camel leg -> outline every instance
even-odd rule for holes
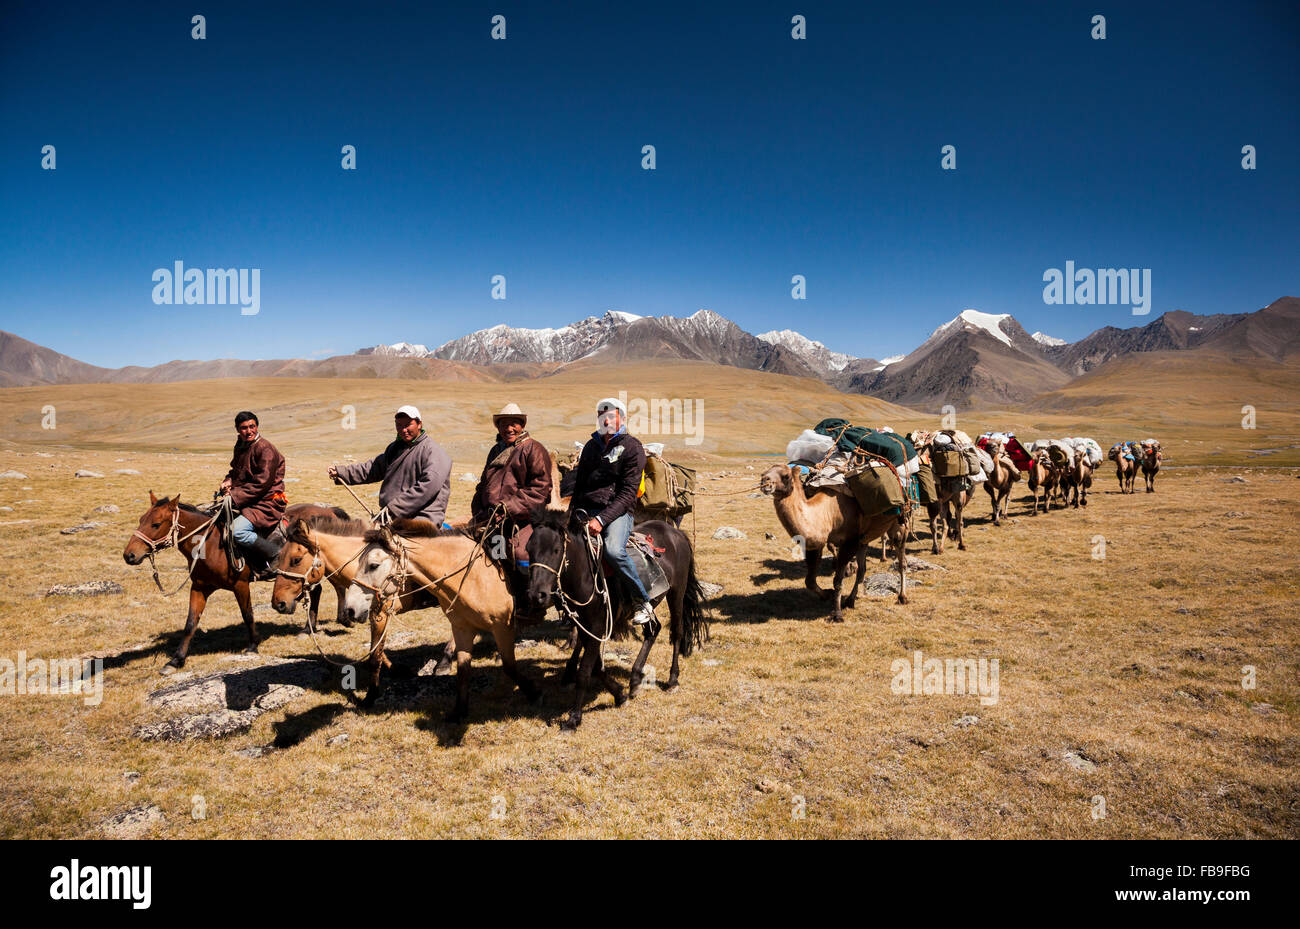
[[[469,677],[475,633],[472,628],[462,623],[453,622],[453,639],[455,643],[457,667],[457,697],[453,710],[444,718],[447,723],[457,723],[463,721],[467,714],[468,708]]]
[[[536,684],[521,673],[518,668],[514,649],[515,641],[515,630],[512,624],[507,621],[493,624],[492,631],[501,659],[503,673],[520,688],[529,702],[535,702],[540,696],[540,691]]]
[[[851,591],[843,601],[843,608],[853,608],[860,585],[864,578],[866,569],[866,546],[864,545],[858,552],[855,560],[857,566],[853,585]],[[886,536],[882,536],[882,562],[884,561],[883,554]]]
[[[898,599],[898,604],[905,604],[909,601],[906,595],[906,576],[905,572],[906,562],[906,557],[905,546],[903,542],[903,534],[900,530],[897,547],[897,561],[900,579],[900,583]]]
[[[954,515],[956,527],[956,538],[958,545],[958,550],[962,551],[966,550],[963,531],[964,526],[963,511],[964,508],[960,500],[954,501]]]
[[[236,582],[233,592],[238,604],[249,635],[249,643],[243,651],[244,655],[258,652],[259,640],[253,610],[250,585],[247,580]]]
[[[817,573],[822,554],[822,549],[805,549],[805,564],[806,570],[805,585],[807,589],[823,597],[827,596],[829,592],[821,590],[817,582]]]
[[[185,627],[182,634],[182,638],[177,650],[162,670],[162,674],[171,674],[174,670],[184,667],[191,644],[208,598],[213,590],[192,583],[190,593],[189,608]]]
[[[932,554],[942,554],[942,546],[941,546],[943,526],[941,515],[941,506],[938,504],[931,504],[932,509],[928,511],[929,522],[932,538]]]
[[[848,563],[854,556],[857,547],[846,544],[840,546],[836,553],[832,588],[833,604],[833,610],[829,622],[843,622],[841,590]]]

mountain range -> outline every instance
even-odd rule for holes
[[[1038,332],[1031,335],[1010,315],[967,310],[935,329],[922,344],[906,355],[879,361],[837,352],[790,329],[752,334],[711,310],[702,309],[688,317],[644,317],[614,310],[558,328],[530,329],[499,325],[468,334],[432,349],[409,341],[363,348],[353,354],[321,359],[174,361],[151,367],[102,368],[90,365],[0,330],[0,387],[56,383],[161,382],[229,377],[372,377],[491,382],[543,376],[568,365],[653,360],[719,363],[741,368],[818,379],[842,391],[863,394],[919,409],[1023,404],[1037,396],[1058,389],[1117,358],[1144,352],[1215,352],[1242,361],[1290,362],[1300,351],[1300,298],[1284,297],[1255,312],[1201,316],[1173,310],[1144,325],[1127,329],[1106,326],[1073,343]]]

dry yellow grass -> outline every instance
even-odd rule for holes
[[[428,680],[414,705],[363,715],[340,690],[323,686],[258,719],[249,732],[209,742],[141,742],[131,729],[160,717],[145,701],[184,617],[183,595],[167,601],[119,556],[150,488],[203,502],[224,471],[234,409],[262,411],[265,433],[289,455],[290,498],[356,505],[323,477],[330,460],[372,454],[388,437],[391,406],[412,399],[456,456],[456,473],[477,472],[491,436],[486,414],[513,398],[535,414],[540,437],[554,446],[586,435],[590,401],[619,389],[594,369],[516,385],[447,385],[291,380],[170,385],[37,388],[0,391],[0,471],[15,467],[29,479],[0,481],[0,554],[0,656],[64,657],[145,646],[107,671],[103,703],[92,708],[73,696],[0,696],[0,835],[95,836],[105,818],[130,807],[156,803],[166,816],[150,833],[162,837],[546,836],[779,837],[1283,837],[1297,834],[1298,613],[1300,488],[1294,468],[1192,466],[1162,473],[1156,495],[1121,496],[1103,467],[1088,509],[1028,518],[1018,488],[1007,527],[987,526],[988,496],[978,493],[964,551],[931,558],[927,538],[910,551],[949,570],[918,573],[911,604],[862,598],[840,627],[823,622],[828,609],[801,590],[801,572],[766,500],[748,491],[791,435],[824,415],[910,427],[923,416],[798,380],[677,365],[665,373],[624,369],[630,395],[705,397],[710,424],[697,459],[709,491],[735,493],[698,498],[698,561],[701,578],[725,586],[713,603],[713,641],[684,664],[680,691],[650,689],[620,710],[599,695],[576,734],[556,727],[571,698],[553,683],[565,656],[557,623],[542,626],[520,655],[525,672],[548,677],[541,707],[502,689],[496,656],[485,650],[476,659],[469,725],[452,730],[439,721],[451,702],[451,678]],[[1200,418],[1162,428],[1120,409],[1098,409],[1077,420],[1063,413],[974,415],[962,426],[999,425],[1112,439],[1156,433],[1188,466],[1222,458],[1240,463],[1267,433],[1277,447],[1297,443],[1294,413],[1250,433]],[[894,695],[889,665],[919,649],[928,657],[1000,659],[998,704],[982,707],[975,697]],[[209,604],[186,673],[240,670],[244,633],[232,597],[222,592]],[[429,612],[398,617],[393,660],[419,668],[448,634],[446,619]],[[300,619],[259,609],[263,656],[313,659]],[[126,593],[85,599],[43,598],[51,584],[102,578],[121,582]],[[337,655],[363,656],[368,633],[329,626],[324,647]],[[59,536],[104,502],[122,507],[95,531]],[[356,431],[340,430],[338,407],[352,403],[360,414]],[[464,513],[471,485],[455,481],[452,514]],[[58,429],[40,431],[40,406],[56,405]],[[720,524],[742,529],[748,541],[712,540]],[[635,642],[609,648],[623,676]],[[180,558],[167,553],[164,583],[180,580]],[[278,742],[281,747],[256,759],[235,752]],[[1223,447],[1219,456],[1195,456],[1196,441]],[[1257,689],[1242,689],[1242,667],[1256,668]],[[79,466],[106,473],[105,479],[72,479]],[[1066,764],[1066,751],[1092,762],[1090,772]],[[664,669],[669,651],[661,642],[650,661]],[[1106,559],[1094,559],[1094,536],[1106,537]],[[268,602],[269,585],[256,586],[256,603]],[[1092,816],[1099,795],[1107,816]]]

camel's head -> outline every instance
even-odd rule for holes
[[[776,465],[768,469],[761,477],[759,486],[762,493],[770,496],[781,497],[787,496],[793,490],[795,477],[793,466]]]

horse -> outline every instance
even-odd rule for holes
[[[253,571],[246,561],[236,570],[220,540],[216,513],[209,513],[180,501],[180,496],[159,498],[150,490],[150,504],[123,550],[123,559],[129,565],[138,565],[147,558],[152,563],[157,552],[174,546],[185,556],[189,566],[190,597],[188,615],[179,646],[160,673],[167,675],[183,667],[208,598],[216,590],[230,590],[235,596],[249,636],[249,643],[243,653],[256,653],[260,641],[253,614],[250,587]],[[299,504],[287,508],[286,518],[294,519],[316,515],[329,515],[346,518],[342,509],[311,504]],[[319,586],[311,592],[310,619],[315,623],[321,591]],[[339,602],[339,618],[343,620],[345,595],[341,584],[334,583]],[[155,564],[154,580],[161,590]]]
[[[436,600],[451,624],[457,664],[457,701],[445,721],[453,723],[462,721],[468,712],[469,672],[475,635],[479,632],[491,633],[501,657],[503,673],[518,686],[531,703],[542,695],[537,685],[518,670],[514,650],[516,629],[513,624],[514,601],[503,569],[487,557],[480,543],[462,530],[441,530],[428,520],[400,519],[381,529],[370,530],[363,538],[367,545],[358,558],[359,567],[354,579],[368,603],[371,627],[370,680],[363,706],[371,706],[380,693],[382,667],[390,666],[383,648],[389,614],[424,608]]]
[[[528,597],[539,608],[555,598],[562,613],[569,614],[579,630],[578,641],[562,675],[563,684],[577,679],[575,702],[563,727],[573,730],[580,725],[590,679],[594,674],[613,698],[616,706],[622,706],[629,697],[635,697],[644,679],[643,667],[661,628],[656,619],[647,624],[641,649],[633,664],[627,695],[607,674],[600,649],[604,641],[628,636],[635,604],[602,586],[586,539],[570,524],[570,515],[564,511],[541,509],[532,514],[534,529],[527,548],[531,564]],[[650,538],[652,547],[664,550],[659,559],[670,587],[656,602],[668,601],[670,613],[670,639],[673,649],[670,676],[663,689],[672,690],[679,686],[679,657],[687,657],[708,638],[708,621],[703,608],[703,592],[695,572],[694,553],[687,535],[663,520],[641,522],[636,529]]]
[[[271,606],[280,614],[289,615],[295,612],[298,603],[309,596],[319,597],[320,584],[326,577],[341,590],[339,610],[340,620],[346,627],[363,618],[368,612],[368,603],[353,582],[357,568],[356,558],[365,545],[363,537],[372,527],[368,522],[317,515],[295,521],[290,527],[285,544],[274,564],[276,576],[272,592]],[[314,627],[314,610],[308,619]]]

